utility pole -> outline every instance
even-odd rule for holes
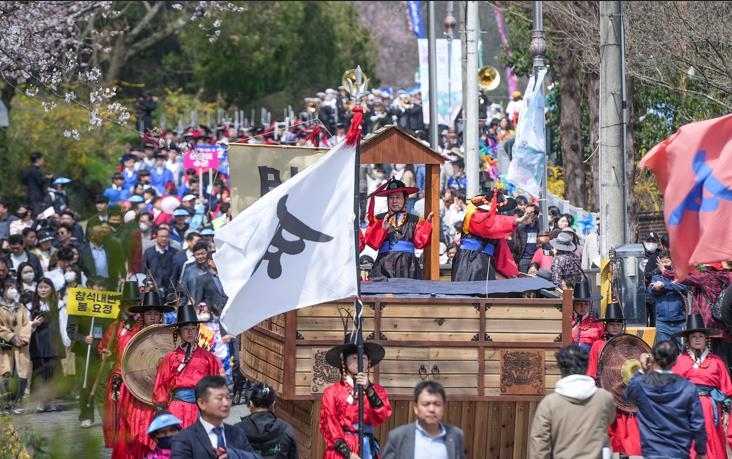
[[[479,111],[478,88],[478,1],[469,0],[467,4],[465,21],[466,27],[466,85],[463,89],[465,104],[463,108],[464,119],[463,130],[463,142],[465,157],[465,169],[467,181],[467,197],[478,195],[480,189],[479,178],[479,132],[478,125]]]
[[[530,53],[533,57],[533,72],[535,79],[538,75],[540,70],[545,67],[544,57],[546,52],[546,45],[544,37],[543,22],[543,16],[542,1],[534,1],[533,14],[533,22],[532,37],[530,47]],[[541,229],[548,230],[548,208],[547,175],[548,151],[551,146],[549,142],[546,142],[541,193],[539,199],[541,218]]]
[[[625,164],[624,114],[625,106],[623,86],[622,19],[622,5],[620,1],[604,1],[599,3],[600,15],[600,37],[599,136],[600,200],[600,252],[603,259],[609,258],[610,248],[626,243],[627,214],[626,210],[625,189],[627,185]]]
[[[429,81],[429,106],[430,128],[430,143],[433,150],[437,151],[441,151],[439,144],[439,138],[437,115],[438,117],[438,103],[437,84],[436,43],[435,2],[428,2],[428,29]]]

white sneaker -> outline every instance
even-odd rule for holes
[[[83,428],[90,428],[92,425],[92,421],[88,419],[87,419],[80,421],[80,427]]]

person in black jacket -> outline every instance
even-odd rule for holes
[[[280,419],[274,414],[275,392],[273,388],[263,383],[258,383],[254,387],[250,397],[249,405],[251,414],[243,418],[236,426],[242,429],[246,435],[255,452],[261,455],[266,459],[298,459],[296,436],[292,426]]]
[[[176,271],[173,259],[177,251],[169,245],[169,238],[170,232],[167,226],[161,226],[156,233],[156,244],[145,251],[143,257],[143,263],[145,272],[151,274],[158,288],[162,290],[164,294],[170,292],[172,287],[176,285],[178,280],[175,276]]]
[[[27,200],[32,208],[32,214],[34,218],[43,211],[45,190],[44,184],[46,179],[41,169],[44,163],[43,153],[39,152],[33,152],[30,156],[31,165],[28,170],[24,173],[22,180],[23,184],[27,187]]]

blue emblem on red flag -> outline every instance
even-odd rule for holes
[[[708,164],[706,160],[706,151],[704,150],[697,152],[692,161],[692,168],[696,176],[696,180],[684,199],[681,202],[671,213],[668,218],[668,224],[674,226],[680,225],[684,212],[688,211],[695,212],[711,212],[716,211],[719,206],[719,199],[724,199],[732,202],[732,190],[721,181],[713,175],[712,169]],[[705,197],[705,191],[709,194]]]

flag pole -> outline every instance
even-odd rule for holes
[[[361,69],[358,65],[355,70],[355,85],[350,92],[354,100],[354,116],[352,117],[350,131],[358,132],[356,139],[356,148],[354,170],[354,185],[353,196],[355,255],[357,284],[357,295],[354,301],[355,312],[354,319],[358,364],[358,373],[364,372],[363,361],[364,349],[362,331],[362,305],[361,301],[359,255],[360,257],[360,226],[359,217],[360,213],[359,200],[360,160],[360,133],[362,116],[358,116],[360,109],[360,101],[362,86],[363,74]],[[364,387],[357,384],[358,418],[358,455],[363,458],[364,418]],[[358,122],[358,126],[353,124]]]

